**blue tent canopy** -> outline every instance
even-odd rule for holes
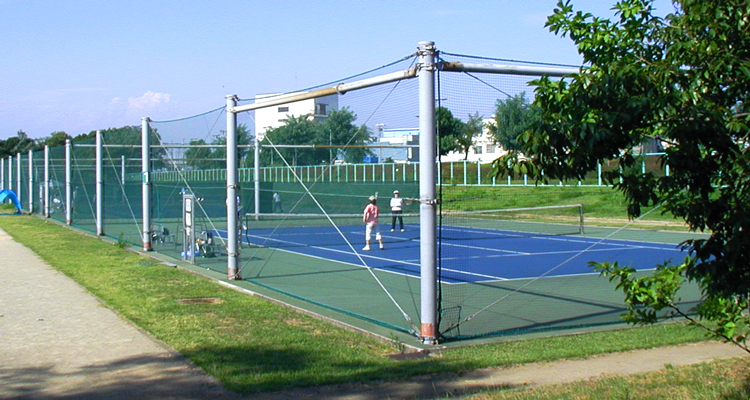
[[[17,209],[17,213],[21,213],[22,207],[19,201],[17,196],[14,191],[5,189],[7,190],[4,190],[0,191],[0,204],[5,202],[6,199],[8,199],[14,204]]]

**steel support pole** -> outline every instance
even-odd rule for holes
[[[142,242],[144,251],[152,251],[152,224],[150,210],[151,195],[150,168],[150,147],[149,124],[150,120],[147,116],[142,119],[142,141],[141,145],[142,175],[142,209],[143,223]],[[122,161],[122,182],[125,183],[125,162],[123,156]]]
[[[34,192],[33,187],[34,189],[33,165],[33,150],[28,150],[28,157],[29,161],[28,166],[28,172],[29,176],[28,183],[28,204],[29,210],[28,208],[29,213],[34,213],[34,195],[33,197]]]
[[[72,211],[73,207],[72,190],[72,168],[71,170],[72,162],[72,143],[70,139],[67,139],[65,143],[65,202],[66,222],[68,225],[72,224]]]
[[[0,190],[4,189],[6,187],[5,184],[5,163],[4,159],[0,159]]]
[[[103,199],[104,193],[103,170],[103,143],[101,131],[97,130],[96,133],[96,149],[95,153],[96,157],[96,196],[95,200],[96,208],[96,234],[100,236],[104,236],[103,219]]]
[[[436,68],[435,59],[435,47],[433,42],[426,41],[418,44],[419,61],[418,70],[419,94],[419,117],[420,135],[419,139],[420,171],[420,236],[421,294],[421,338],[424,344],[436,344],[438,340],[437,311],[436,224],[436,200],[435,196],[436,174],[436,160],[435,142],[436,138],[435,121],[435,97],[434,76]]]
[[[234,95],[229,95],[226,97],[227,117],[227,127],[226,136],[227,149],[226,153],[227,175],[227,197],[226,201],[227,205],[227,251],[228,257],[227,274],[229,280],[235,280],[240,279],[238,265],[239,254],[238,247],[238,231],[239,227],[238,218],[239,188],[237,178],[238,169],[237,154],[237,118],[235,113],[231,111],[236,105],[238,98]]]
[[[21,187],[22,183],[21,164],[22,166],[21,157],[21,153],[19,152],[16,156],[16,163],[17,169],[16,184],[17,198],[20,204],[22,201],[22,192]]]
[[[51,214],[50,211],[50,197],[49,190],[50,184],[49,175],[49,146],[45,145],[44,150],[44,178],[43,199],[43,203],[44,217],[49,218]]]
[[[257,216],[260,212],[260,143],[256,132],[254,136],[254,173],[253,177],[254,187],[254,212]]]
[[[7,161],[8,159],[8,179],[6,188],[8,189],[12,189],[13,174],[12,163],[12,156],[8,156]]]

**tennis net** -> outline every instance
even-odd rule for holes
[[[459,237],[461,231],[474,229],[502,231],[521,236],[534,235],[572,235],[584,233],[584,216],[583,205],[568,205],[504,209],[452,212],[443,212],[438,215],[438,222],[446,235],[450,235],[451,230],[455,229]],[[363,225],[362,214],[285,213],[247,213],[245,217],[245,231],[277,231],[295,228],[315,228],[331,226],[344,227],[359,226]],[[418,231],[421,216],[416,213],[405,213],[398,215],[403,218],[404,228],[410,231]],[[381,212],[379,220],[381,230],[386,232],[390,226],[400,231],[400,220],[392,225],[394,214]]]

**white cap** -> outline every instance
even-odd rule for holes
[[[400,192],[398,190],[394,190],[393,192],[394,194],[398,194]]]
[[[369,199],[369,201],[375,201],[376,199],[376,197],[374,196],[370,196]]]

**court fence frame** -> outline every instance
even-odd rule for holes
[[[252,104],[238,105],[238,96],[226,95],[226,169],[217,171],[218,177],[225,181],[226,199],[239,198],[240,181],[252,177],[254,188],[254,212],[259,215],[261,175],[265,180],[286,179],[272,167],[260,168],[258,154],[260,147],[257,136],[250,146],[255,152],[255,163],[251,173],[238,167],[236,132],[238,127],[237,115],[244,112],[296,101],[350,92],[387,83],[416,78],[419,82],[419,160],[436,160],[436,71],[465,73],[470,72],[532,76],[564,77],[581,71],[577,68],[439,62],[434,42],[425,41],[417,44],[419,61],[416,66],[397,72],[317,90],[263,99]],[[423,344],[437,344],[440,340],[439,323],[440,301],[438,292],[439,280],[437,259],[438,255],[436,186],[443,178],[445,166],[435,162],[414,163],[413,178],[419,181],[420,248],[420,329],[416,334]],[[105,149],[119,147],[140,149],[140,159],[122,157],[121,179],[123,183],[141,183],[141,242],[144,251],[153,251],[155,234],[151,207],[154,182],[168,178],[172,172],[153,171],[151,162],[150,118],[144,116],[141,121],[141,145],[105,145],[100,131],[96,131],[94,144],[75,144],[76,147],[93,147],[96,155],[93,161],[95,200],[95,235],[105,236],[103,220],[104,179],[103,164]],[[50,171],[52,163],[62,161],[51,156],[51,150],[47,145],[43,153],[43,161],[29,150],[27,165],[27,189],[23,189],[23,155],[8,157],[7,169],[3,159],[0,163],[0,185],[4,186],[15,183],[19,199],[28,203],[28,212],[40,212],[49,219],[54,209],[52,190],[55,186]],[[240,223],[238,205],[235,201],[226,201],[226,222],[227,278],[231,280],[242,279],[239,261],[241,254],[241,238],[236,228]],[[466,161],[461,164],[461,175],[457,185],[502,185],[493,179],[489,184],[485,182],[482,163]],[[72,205],[75,194],[72,187],[71,164],[73,144],[69,139],[64,146],[64,181],[57,189],[64,192],[64,205]],[[385,183],[386,172],[376,173],[377,164],[334,165],[338,170],[361,167],[363,180],[371,176],[373,183],[378,178]],[[125,162],[140,161],[140,171],[136,174],[126,174]],[[70,206],[64,208],[65,222],[69,225],[74,222]],[[37,170],[39,161],[43,163],[43,182],[39,182]],[[469,170],[476,164],[476,182],[472,184]],[[530,185],[525,176],[522,183],[513,183],[509,177],[506,185]],[[597,183],[591,186],[604,186],[600,167]],[[394,168],[396,164],[379,164],[381,169]],[[327,179],[332,180],[335,173],[329,167]],[[455,162],[449,164],[448,173],[453,174]],[[42,188],[37,199],[33,195],[37,187]],[[20,197],[25,190],[28,194],[28,200]],[[193,171],[188,173],[201,174],[209,171]],[[14,157],[16,173],[12,173]],[[312,167],[306,167],[308,176]],[[159,148],[170,147],[162,143]],[[395,172],[390,175],[396,179]]]

